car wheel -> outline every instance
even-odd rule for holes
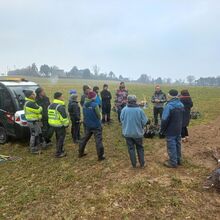
[[[4,127],[0,127],[0,144],[5,144],[7,141],[8,137],[6,131]]]

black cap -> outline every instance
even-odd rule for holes
[[[61,92],[58,92],[54,93],[54,99],[57,99],[61,97],[62,95],[62,93]]]
[[[99,88],[98,86],[94,86],[93,89],[94,92],[98,92],[96,91],[100,89]]]
[[[26,98],[29,98],[33,93],[33,91],[31,90],[23,90],[23,92]]]
[[[174,89],[172,89],[169,91],[169,95],[174,97],[178,96],[178,91]]]
[[[39,95],[43,90],[43,89],[39,87],[39,88],[36,89],[35,92],[38,97]]]

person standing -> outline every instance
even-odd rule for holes
[[[91,91],[91,89],[89,85],[83,85],[83,95],[81,97],[80,103],[81,107],[83,107],[85,100],[87,97],[89,91]]]
[[[80,103],[81,107],[83,107],[85,102],[86,97],[87,99],[88,94],[91,90],[91,87],[88,85],[83,85],[83,95],[81,96]],[[85,123],[83,118],[83,122],[84,134],[84,136],[86,132],[86,128]]]
[[[183,120],[184,105],[181,103],[178,97],[178,91],[174,89],[173,89],[169,91],[168,96],[168,101],[164,109],[162,117],[161,130],[161,134],[165,134],[167,143],[167,148],[169,159],[168,161],[165,161],[164,165],[167,167],[171,168],[175,168],[179,165],[181,165],[181,135]]]
[[[42,118],[42,107],[38,105],[37,104],[35,98],[36,100],[36,96],[35,93],[31,90],[23,90],[24,95],[25,93],[25,98],[24,111],[28,126],[30,130],[30,142],[29,144],[30,148],[30,152],[33,154],[39,154],[43,143],[42,133],[40,125],[40,121]]]
[[[69,125],[69,120],[66,112],[64,98],[61,92],[56,92],[54,95],[54,99],[52,104],[48,107],[48,119],[49,125],[53,127],[55,131],[56,137],[56,150],[55,157],[60,158],[66,156],[66,154],[64,148],[64,144],[66,133],[66,129]]]
[[[42,125],[42,134],[46,143],[47,146],[51,145],[51,139],[53,135],[54,131],[52,127],[49,125],[48,120],[48,106],[50,105],[50,101],[48,97],[47,97],[44,89],[40,87],[35,90],[36,96],[36,103],[40,106],[42,107]]]
[[[100,109],[102,105],[101,97],[100,99],[99,92],[99,88],[100,87],[96,86],[92,88],[94,89],[93,90],[96,94],[96,99],[95,101],[98,105]]]
[[[122,110],[120,118],[121,119],[123,136],[125,137],[128,148],[128,151],[133,168],[136,168],[136,152],[134,151],[137,151],[138,158],[140,165],[140,167],[144,167],[145,164],[144,155],[143,141],[144,127],[147,123],[148,120],[144,112],[137,103],[137,99],[135,95],[129,95],[128,98],[128,103],[126,107]]]
[[[108,85],[106,84],[103,85],[103,90],[101,91],[102,107],[102,123],[107,123],[105,122],[109,123],[111,119],[110,115],[111,111],[111,102],[112,96],[109,90],[108,89]]]
[[[157,125],[158,125],[158,114],[160,118],[161,121],[163,110],[164,104],[167,100],[165,93],[163,93],[159,85],[158,84],[155,88],[155,92],[153,96],[152,97],[151,101],[154,105],[153,111],[154,119],[154,124]]]
[[[183,122],[182,127],[182,133],[181,131],[182,140],[183,142],[187,142],[189,139],[188,128],[187,128],[189,125],[190,120],[190,116],[191,108],[193,107],[193,103],[189,93],[188,90],[182,90],[180,96],[180,100],[184,106]]]
[[[96,93],[92,91],[88,93],[88,98],[85,99],[85,104],[84,102],[83,110],[84,120],[86,128],[86,132],[85,135],[80,142],[79,147],[79,158],[86,156],[85,149],[87,143],[91,137],[93,135],[94,135],[96,144],[96,149],[98,157],[98,160],[101,161],[105,159],[104,154],[104,147],[102,141],[102,136],[101,117],[100,110],[98,105],[95,101],[96,97]]]
[[[81,117],[80,108],[77,100],[78,96],[77,91],[75,90],[70,90],[70,97],[68,106],[68,110],[72,124],[71,130],[72,138],[74,143],[79,143],[80,137],[80,115]]]
[[[123,82],[121,82],[119,88],[116,93],[115,105],[117,110],[118,116],[118,121],[121,122],[120,119],[121,112],[124,107],[126,106],[127,102],[128,92],[125,88],[125,83]]]

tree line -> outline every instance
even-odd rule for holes
[[[124,77],[120,74],[118,78],[111,70],[109,73],[104,73],[100,72],[100,68],[96,65],[92,67],[93,71],[93,72],[88,68],[82,69],[78,69],[78,67],[77,66],[73,66],[70,70],[66,72],[62,69],[56,66],[50,66],[46,64],[40,66],[39,70],[34,62],[33,64],[27,67],[19,69],[8,71],[8,76],[15,76],[17,75],[39,77],[49,77],[54,78],[52,77],[66,78],[87,79],[108,80],[125,81],[129,81],[129,78]]]
[[[160,78],[162,77],[153,78],[147,74],[141,74],[137,80],[131,80],[128,78],[121,75],[117,77],[113,71],[111,71],[108,73],[104,73],[100,71],[100,67],[96,65],[92,66],[92,71],[88,68],[82,69],[78,69],[78,66],[73,66],[70,70],[66,72],[62,69],[56,66],[50,66],[46,64],[41,65],[39,70],[35,63],[27,67],[10,71],[8,71],[8,76],[15,76],[17,75],[22,76],[45,77],[49,77],[54,78],[52,77],[66,78],[85,79],[108,80],[122,81],[129,82],[129,81],[133,82],[137,82],[147,84],[169,84],[182,85],[184,84],[200,86],[220,86],[220,76],[216,77],[201,77],[197,80],[193,75],[189,75],[184,79],[177,79],[173,80],[170,78]]]

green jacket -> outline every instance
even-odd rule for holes
[[[68,127],[69,123],[69,120],[66,112],[65,105],[64,101],[58,100],[59,99],[54,99],[53,103],[49,105],[48,110],[48,122],[50,126],[55,127]]]
[[[24,107],[25,116],[28,122],[29,121],[37,121],[41,120],[42,116],[42,107],[38,106],[35,100],[27,98],[25,98],[25,102],[26,100]]]

